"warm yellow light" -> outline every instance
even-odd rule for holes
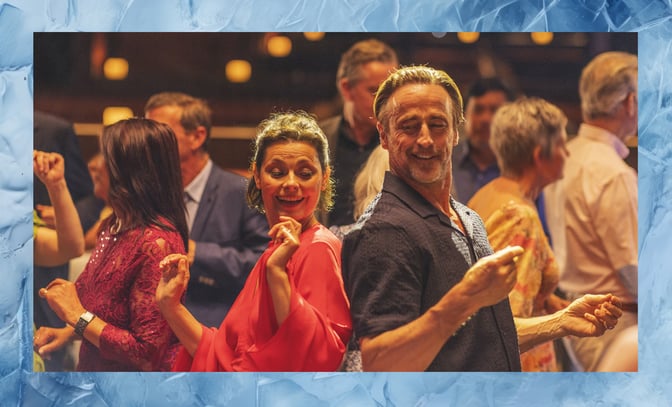
[[[532,32],[530,35],[533,42],[538,45],[547,45],[552,42],[554,35],[552,32]]]
[[[267,44],[267,50],[270,55],[276,57],[285,57],[291,53],[292,47],[292,42],[288,37],[284,36],[274,36],[269,38]]]
[[[308,33],[303,33],[303,36],[309,41],[320,41],[323,37],[324,39],[324,33],[322,32],[306,32]]]
[[[461,42],[469,44],[474,43],[478,40],[480,36],[480,32],[458,32],[457,35],[458,38]]]
[[[238,83],[243,83],[249,81],[251,74],[252,70],[251,65],[248,61],[244,60],[230,60],[226,65],[225,70],[227,79],[231,82]]]
[[[117,121],[133,117],[133,112],[131,108],[122,106],[111,106],[105,108],[103,112],[103,125],[107,126],[116,123]]]
[[[107,58],[104,63],[103,68],[104,75],[106,79],[111,80],[122,80],[126,78],[128,74],[129,65],[127,60],[123,58]]]

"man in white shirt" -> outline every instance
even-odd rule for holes
[[[612,293],[623,299],[623,315],[615,329],[598,338],[570,338],[571,349],[585,371],[599,371],[602,357],[623,330],[637,324],[637,279],[638,269],[637,246],[637,219],[638,197],[636,172],[623,161],[629,151],[624,141],[636,133],[638,113],[637,102],[637,56],[622,52],[605,52],[594,58],[582,71],[579,88],[583,120],[576,137],[568,143],[569,157],[566,163],[564,178],[546,189],[548,218],[556,252],[561,267],[560,288],[571,299],[586,293]],[[636,361],[636,345],[619,353]]]

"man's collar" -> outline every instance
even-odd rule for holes
[[[402,201],[412,210],[420,216],[424,218],[434,215],[442,214],[442,212],[428,201],[417,191],[400,178],[388,171],[385,173],[384,186],[384,190],[394,195]]]
[[[377,131],[374,127],[374,132],[372,132],[371,137],[369,141],[365,146],[361,146],[355,141],[355,137],[354,132],[351,126],[344,116],[340,122],[339,129],[339,136],[341,137],[341,141],[345,142],[355,147],[362,149],[368,149],[377,146],[379,143],[379,136]]]
[[[208,179],[213,167],[213,163],[211,159],[208,159],[207,163],[199,173],[194,178],[183,190],[188,193],[191,199],[198,203],[200,202]]]
[[[582,137],[612,146],[618,155],[623,159],[624,159],[628,156],[630,151],[623,141],[614,134],[603,128],[586,123],[582,123],[579,128],[578,134]]]
[[[394,195],[419,216],[424,219],[435,216],[442,222],[450,226],[456,230],[460,229],[453,225],[449,217],[440,210],[434,206],[419,193],[400,178],[388,171],[385,175],[383,191]],[[450,196],[450,205],[458,214],[469,236],[473,233],[473,227],[472,210],[456,201]]]

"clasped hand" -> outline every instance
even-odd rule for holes
[[[38,292],[39,296],[45,299],[50,307],[62,321],[69,325],[74,326],[78,320],[80,315],[86,311],[81,303],[76,290],[75,284],[67,280],[57,278],[48,284],[46,288],[41,288]]]
[[[71,340],[73,336],[73,331],[71,327],[75,325],[80,316],[85,310],[80,301],[74,283],[63,279],[56,279],[48,284],[46,288],[42,288],[38,291],[38,295],[42,298],[46,299],[50,307],[60,319],[70,326],[63,328],[40,327],[35,333],[33,340],[33,346],[34,350],[44,357],[48,359],[51,353],[61,348]]]

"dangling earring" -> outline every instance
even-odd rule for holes
[[[110,228],[110,232],[113,236],[114,235],[118,234],[121,229],[122,223],[121,225],[121,221],[118,217]]]

